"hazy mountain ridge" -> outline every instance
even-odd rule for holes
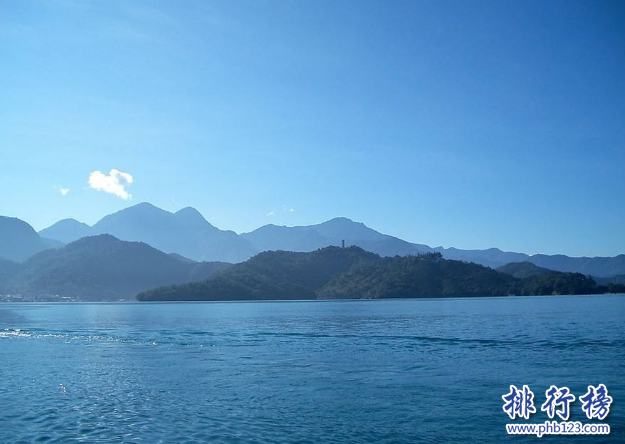
[[[38,252],[52,247],[53,244],[40,236],[29,224],[19,219],[15,218],[0,216],[0,257],[16,262],[20,262],[30,257]]]
[[[459,260],[478,263],[489,267],[494,268],[510,263],[528,261],[531,257],[528,255],[523,253],[509,252],[503,251],[497,248],[490,248],[483,250],[464,250],[453,247],[446,248],[442,247],[435,247],[433,251],[442,253],[445,258],[450,259]]]
[[[274,251],[278,250],[302,252],[308,252],[331,245],[341,246],[343,241],[349,246],[356,245],[374,253],[391,256],[398,255],[418,254],[430,251],[430,247],[411,243],[392,236],[380,233],[359,222],[355,222],[347,218],[339,217],[316,225],[288,227],[284,226],[267,225],[248,233],[240,235],[249,241],[258,251]]]
[[[68,219],[58,222],[40,233],[56,239],[76,240],[87,235],[110,234],[121,240],[144,242],[166,253],[174,253],[198,261],[212,261],[239,262],[247,259],[258,252],[248,242],[232,231],[219,230],[204,219],[198,211],[190,207],[185,208],[173,213],[163,210],[148,203],[141,203],[106,216],[91,227],[76,221]]]
[[[601,277],[607,277],[624,274],[625,266],[625,254],[621,254],[614,257],[570,257],[563,255],[549,255],[537,254],[529,257],[529,261],[538,266],[558,271],[569,272],[579,272],[583,274]]]
[[[570,257],[563,255],[549,255],[539,254],[530,256],[524,253],[506,252],[496,248],[481,250],[463,250],[452,247],[448,248],[440,247],[433,248],[426,245],[411,243],[398,238],[380,233],[361,223],[354,222],[346,218],[336,218],[322,224],[298,227],[267,225],[251,232],[241,234],[260,250],[310,251],[329,245],[340,246],[343,239],[348,245],[355,245],[383,256],[403,256],[434,252],[442,253],[443,258],[476,263],[493,269],[510,263],[529,262],[541,267],[556,271],[569,272],[580,272],[587,275],[606,277],[625,273],[625,254],[614,257]]]
[[[138,292],[165,285],[178,284],[205,279],[231,265],[223,263],[200,263],[181,260],[164,253],[144,243],[122,241],[110,235],[99,235],[80,239],[60,249],[51,249],[39,252],[21,264],[8,264],[9,272],[1,273],[8,265],[0,262],[0,276],[4,276],[1,283],[3,292],[17,294],[40,300],[50,296],[70,298],[74,300],[92,301],[130,299]]]
[[[39,240],[33,238],[33,232],[29,234],[31,244],[15,256],[13,249],[6,246],[6,232],[0,223],[0,256],[19,261],[38,251],[53,246],[43,236],[63,242],[70,242],[89,235],[110,234],[122,240],[144,242],[166,253],[174,253],[196,261],[221,261],[235,263],[245,261],[259,252],[279,250],[302,252],[312,251],[331,245],[340,246],[344,239],[347,246],[356,245],[383,256],[403,256],[431,252],[440,252],[445,258],[477,263],[493,268],[516,262],[529,262],[541,267],[557,271],[579,272],[601,278],[625,274],[625,254],[614,257],[570,257],[562,255],[529,255],[522,253],[506,252],[496,248],[481,250],[463,250],[455,248],[431,247],[406,241],[393,236],[380,233],[361,223],[340,217],[315,225],[290,227],[273,225],[266,225],[248,233],[238,234],[232,231],[221,230],[211,225],[195,208],[187,207],[174,213],[160,209],[148,203],[141,203],[104,217],[92,227],[71,219],[65,219],[41,231]]]

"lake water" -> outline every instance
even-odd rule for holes
[[[540,409],[549,385],[568,386],[577,397],[586,393],[588,385],[605,384],[614,400],[609,416],[603,421],[586,419],[578,399],[571,406],[571,421],[609,423],[612,435],[579,437],[574,442],[613,442],[625,440],[625,296],[584,296],[429,300],[172,304],[0,304],[0,442],[203,442],[412,442],[521,441],[529,438],[506,435],[505,424],[512,422],[502,410],[502,397],[512,385],[528,384],[535,394],[538,413],[531,416],[531,423],[550,419]],[[570,442],[570,438],[544,437],[550,442]]]

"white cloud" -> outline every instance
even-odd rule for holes
[[[61,195],[66,196],[70,191],[70,189],[68,188],[61,187],[57,186],[54,187]]]
[[[274,216],[275,212],[274,211],[270,211],[270,212],[266,214],[268,216],[270,216],[268,217]]]
[[[129,199],[132,197],[125,188],[133,183],[133,177],[128,173],[122,172],[116,169],[111,169],[108,175],[105,174],[98,170],[94,171],[89,175],[88,184],[93,189],[115,195],[125,200]]]
[[[294,208],[291,208],[287,211],[290,213],[294,213],[295,212]]]

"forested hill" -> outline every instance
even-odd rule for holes
[[[262,252],[245,262],[237,264],[205,281],[183,285],[160,288],[142,293],[138,296],[139,300],[149,301],[164,300],[263,300],[317,299],[318,291],[333,279],[360,263],[374,262],[380,260],[379,256],[356,247],[345,248],[327,247],[310,253],[279,251]]]
[[[298,253],[282,251],[264,252],[243,263],[235,265],[205,281],[156,289],[140,293],[137,298],[143,301],[278,300],[349,298],[390,298],[443,297],[564,294],[591,294],[606,291],[605,287],[598,286],[593,280],[578,273],[551,272],[522,279],[477,264],[445,259],[438,253],[430,253],[416,256],[384,258],[356,247],[345,248],[328,247],[309,253]]]
[[[536,276],[554,271],[541,267],[539,267],[530,262],[524,261],[526,262],[518,262],[510,263],[500,267],[496,268],[497,271],[508,274],[521,279],[529,277]]]
[[[114,301],[133,298],[138,292],[166,285],[178,284],[205,279],[231,265],[217,262],[195,262],[185,258],[166,254],[140,242],[126,242],[109,235],[100,235],[80,239],[62,248],[43,250],[20,264],[0,259],[0,296],[7,294],[19,295],[22,300]]]

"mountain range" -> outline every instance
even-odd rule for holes
[[[272,225],[266,225],[248,233],[237,234],[233,231],[221,230],[211,224],[194,208],[188,207],[174,213],[163,210],[148,203],[141,203],[104,217],[91,227],[74,219],[65,219],[37,233],[26,222],[6,217],[0,218],[0,257],[19,262],[44,249],[55,247],[89,236],[109,234],[121,240],[143,242],[166,253],[174,253],[195,261],[218,261],[234,263],[245,261],[259,252],[277,250],[308,252],[331,245],[339,246],[343,240],[348,246],[355,245],[381,256],[401,256],[439,252],[444,258],[472,262],[493,268],[516,262],[528,262],[547,269],[565,272],[576,272],[603,278],[625,274],[625,254],[612,257],[570,257],[563,255],[528,255],[523,253],[505,252],[495,248],[480,250],[465,250],[454,248],[433,247],[408,241],[373,230],[362,223],[339,217],[316,225],[291,227]]]
[[[168,255],[144,243],[122,241],[108,234],[82,238],[63,247],[44,250],[37,253],[21,263],[0,259],[0,294],[19,295],[21,300],[38,300],[111,301],[131,299],[139,292],[165,285],[179,284],[206,279],[230,266],[230,264],[218,262],[196,262],[175,254]]]
[[[158,208],[148,203],[142,203],[104,217],[91,227],[73,219],[65,219],[40,232],[42,236],[64,242],[70,242],[89,235],[110,234],[122,240],[144,242],[166,253],[175,253],[197,261],[212,261],[241,262],[256,254],[257,250],[246,240],[232,231],[222,231],[212,225],[194,208],[188,207],[173,213]]]

